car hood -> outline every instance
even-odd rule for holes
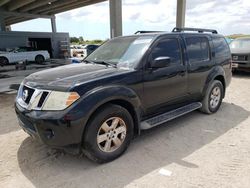
[[[125,69],[110,67],[104,66],[106,65],[89,64],[79,63],[80,64],[75,64],[67,65],[42,71],[34,73],[29,76],[25,78],[24,83],[25,84],[31,87],[41,88],[46,89],[52,89],[63,90],[68,90],[77,84],[81,84],[104,78],[109,76],[121,74],[130,70]]]
[[[231,53],[234,54],[250,54],[250,49],[244,48],[246,49],[242,48],[231,48]]]
[[[6,55],[11,53],[10,52],[2,51],[0,51],[1,56],[2,55]]]

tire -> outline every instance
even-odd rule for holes
[[[8,64],[9,64],[9,62],[7,58],[5,57],[0,57],[0,66],[4,66]]]
[[[217,112],[221,105],[225,90],[224,92],[224,89],[223,84],[219,81],[218,80],[214,80],[209,86],[206,92],[205,96],[202,101],[202,107],[200,110],[205,113],[207,114],[211,114]]]
[[[88,158],[94,161],[99,163],[103,163],[111,161],[119,157],[125,152],[128,147],[133,136],[134,125],[133,120],[130,114],[126,109],[122,107],[117,105],[109,104],[97,111],[87,125],[86,130],[83,136],[83,142],[82,146],[83,152]],[[115,125],[116,128],[112,130],[112,124]]]
[[[35,62],[38,64],[40,64],[44,62],[45,60],[45,58],[41,55],[37,55],[35,58]]]

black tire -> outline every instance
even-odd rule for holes
[[[223,84],[219,81],[218,80],[214,80],[209,86],[207,89],[205,96],[202,101],[202,108],[199,110],[207,114],[211,114],[217,112],[221,105],[225,90],[224,92],[224,89]],[[220,94],[217,98],[213,100],[212,97],[214,97],[213,93],[212,92],[217,90],[218,89],[220,93]],[[215,103],[211,102],[211,100],[215,101]]]
[[[35,62],[38,64],[40,64],[44,62],[45,60],[45,58],[41,55],[37,55],[35,58]]]
[[[118,105],[109,104],[96,112],[93,117],[89,122],[86,128],[85,132],[83,136],[83,140],[82,149],[84,154],[90,159],[94,161],[99,163],[103,163],[111,161],[119,157],[125,152],[128,147],[133,136],[134,125],[133,120],[129,112],[124,108]],[[121,135],[117,135],[115,139],[119,136],[119,137],[123,136],[123,140],[119,139],[121,142],[120,146],[113,151],[106,152],[101,149],[103,144],[104,149],[109,138],[107,135],[107,139],[99,144],[97,140],[100,131],[105,132],[103,134],[109,134],[109,132],[103,131],[101,127],[102,127],[105,122],[110,123],[106,121],[113,118],[117,118],[123,121],[122,127],[126,126],[126,136],[122,133],[118,133]],[[110,149],[115,148],[116,146],[115,142],[112,140],[110,145]],[[121,125],[117,125],[118,129]],[[119,130],[115,128],[114,132],[115,134],[115,130]],[[109,129],[111,126],[109,124]]]
[[[7,58],[5,57],[0,57],[0,66],[4,66],[9,64],[9,62]]]

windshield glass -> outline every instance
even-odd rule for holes
[[[130,37],[126,37],[116,38],[107,42],[98,48],[91,54],[85,59],[88,61],[90,61],[94,62],[103,61],[114,64],[118,67],[122,67],[131,69],[135,67],[138,63],[148,48],[151,43],[153,36],[134,36]]]
[[[250,47],[250,38],[248,39],[237,39],[231,42],[230,47],[233,49],[240,48],[249,49]]]

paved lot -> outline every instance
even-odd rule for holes
[[[20,84],[25,77],[35,72],[48,69],[50,68],[59,66],[64,65],[69,63],[69,60],[57,59],[51,59],[50,61],[43,63],[45,64],[40,64],[30,63],[26,66],[26,70],[16,70],[15,65],[10,65],[2,67],[0,67],[0,93],[11,91],[10,85],[16,84]]]
[[[0,187],[87,187],[102,187],[113,188],[125,187],[129,188],[134,187],[224,187],[229,187],[250,188],[250,116],[250,74],[237,74],[233,79],[221,109],[215,115],[205,115],[198,112],[194,112],[169,123],[143,133],[143,135],[135,139],[131,144],[127,152],[120,158],[110,163],[101,165],[96,164],[83,157],[79,157],[61,153],[51,149],[33,140],[29,137],[18,127],[13,106],[14,95],[0,95]]]

